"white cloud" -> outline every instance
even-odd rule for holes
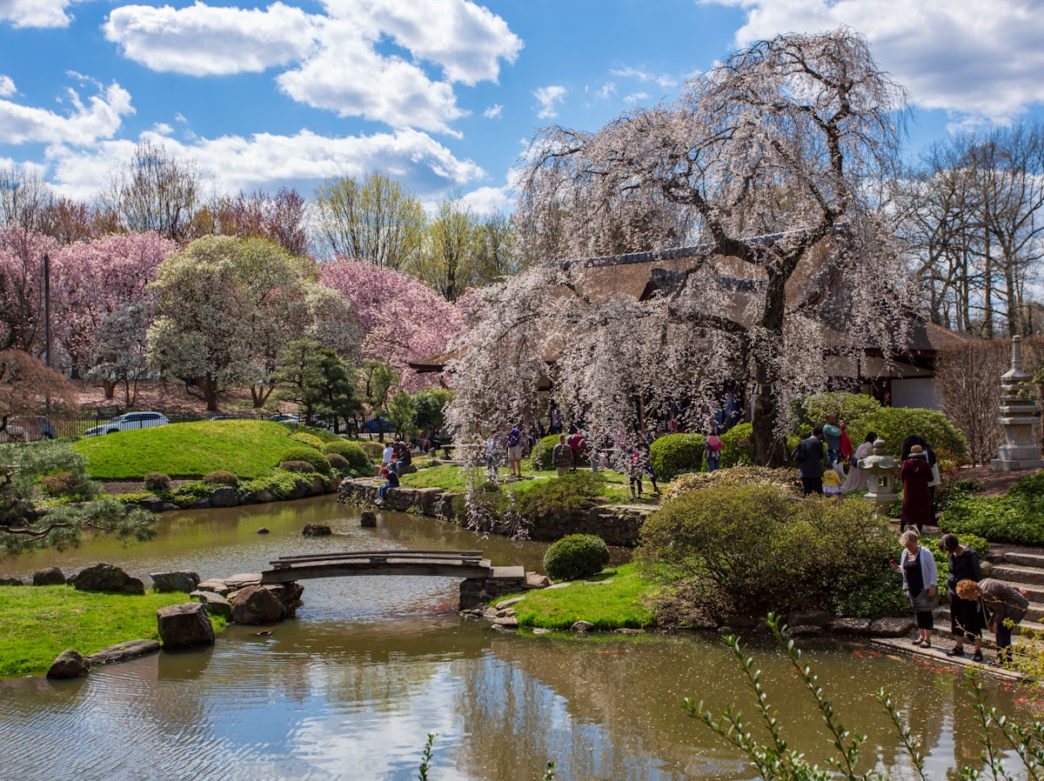
[[[421,196],[464,185],[484,176],[482,169],[471,161],[458,159],[445,147],[423,133],[411,130],[357,137],[335,137],[321,136],[305,130],[292,135],[260,134],[201,139],[188,143],[150,132],[140,138],[162,145],[169,154],[179,160],[192,161],[220,194],[271,188],[273,182],[317,182],[337,176],[363,177],[374,169],[409,181],[411,190]],[[114,170],[126,165],[133,155],[137,140],[104,141],[87,151],[56,145],[47,149],[47,161],[51,171],[50,182],[57,191],[70,198],[88,200],[95,196]]]
[[[411,127],[440,132],[450,132],[449,123],[468,113],[457,107],[455,94],[450,83],[431,81],[421,68],[398,57],[383,57],[376,52],[372,42],[362,37],[359,25],[346,21],[325,24],[320,34],[321,50],[298,68],[281,74],[276,80],[282,91],[295,100],[319,108],[335,111],[341,116],[361,116],[370,120],[383,122],[396,128]]]
[[[517,197],[517,191],[509,185],[502,187],[482,187],[463,195],[460,200],[469,209],[472,214],[480,217],[492,215],[498,212],[506,214],[514,210]]]
[[[567,91],[565,87],[560,85],[553,85],[539,88],[532,93],[541,105],[541,109],[538,113],[538,118],[545,119],[557,116],[556,105],[563,102]]]
[[[17,91],[13,79],[6,75],[0,73],[0,97],[9,97],[14,95]]]
[[[7,144],[38,143],[70,144],[79,146],[92,144],[98,140],[112,137],[121,126],[123,116],[134,113],[130,94],[116,83],[89,98],[86,106],[78,93],[70,89],[67,93],[67,100],[72,110],[64,115],[40,108],[22,105],[8,100],[0,100],[0,136]]]
[[[16,27],[43,27],[48,28],[68,26],[72,18],[66,11],[68,7],[79,0],[0,0],[0,21],[8,20]]]
[[[211,7],[197,2],[192,6],[181,9],[135,5],[114,8],[103,27],[107,39],[121,46],[125,56],[153,70],[175,72],[196,76],[260,71],[299,60],[315,48],[317,20],[303,11],[276,2],[265,10]]]
[[[1039,76],[1044,67],[1044,15],[1037,4],[1011,0],[992,0],[988,4],[973,0],[863,0],[701,0],[706,3],[741,7],[747,12],[746,22],[735,35],[739,47],[789,31],[821,32],[846,25],[866,35],[878,65],[907,88],[913,104],[929,109],[943,109],[959,114],[1005,122],[1023,112],[1030,104],[1044,102],[1044,83]]]
[[[645,92],[635,92],[627,95],[623,97],[622,102],[626,105],[637,105],[647,103],[650,99],[650,95]]]
[[[625,68],[612,69],[609,74],[618,78],[636,80],[642,82],[653,82],[663,88],[668,89],[678,86],[678,80],[673,77],[661,74],[659,75],[653,74],[638,68],[630,67]],[[729,0],[723,0],[725,3]]]
[[[374,22],[418,58],[441,65],[448,80],[471,85],[487,80],[495,82],[499,74],[499,61],[514,62],[523,46],[521,39],[511,32],[505,21],[485,8],[465,0],[379,0],[338,2],[331,0],[326,7],[345,13],[345,18],[353,18],[365,9],[372,14]]]
[[[497,119],[501,117],[503,108],[502,104],[496,104],[484,110],[483,116],[488,119]]]

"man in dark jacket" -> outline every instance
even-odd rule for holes
[[[792,452],[791,457],[797,462],[802,483],[804,496],[812,493],[823,494],[823,485],[822,478],[825,470],[823,461],[824,455],[824,448],[822,443],[823,429],[817,425],[809,438],[802,440]]]

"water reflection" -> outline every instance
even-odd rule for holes
[[[562,779],[750,779],[753,773],[741,756],[680,710],[682,697],[702,698],[715,713],[734,702],[753,720],[753,700],[730,651],[712,637],[591,638],[525,637],[494,632],[481,622],[460,621],[455,612],[457,583],[449,578],[361,577],[307,580],[301,616],[260,637],[254,627],[230,627],[211,650],[159,655],[94,671],[86,680],[54,683],[38,678],[0,682],[0,778],[155,779],[414,779],[427,732],[437,731],[432,780],[539,778],[546,760],[555,760]],[[168,516],[158,544],[125,549],[104,540],[69,553],[3,563],[7,570],[23,575],[55,562],[67,571],[102,560],[123,564],[136,574],[185,566],[208,576],[258,570],[278,554],[353,548],[481,548],[498,563],[536,566],[545,546],[483,539],[430,519],[384,514],[377,529],[360,529],[357,512],[322,499],[291,504]],[[975,720],[958,672],[882,655],[872,648],[824,641],[802,644],[846,726],[868,734],[862,768],[875,767],[890,778],[913,777],[893,730],[872,693],[880,685],[888,689],[925,743],[930,778],[944,778],[957,763],[975,763],[980,750]],[[822,765],[828,755],[826,736],[808,693],[774,648],[749,645],[791,745]],[[301,538],[300,529],[307,521],[331,524],[335,538]],[[1003,689],[991,688],[1001,712],[1020,715]],[[256,535],[263,524],[272,534]]]

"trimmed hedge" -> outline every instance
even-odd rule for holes
[[[328,455],[335,454],[344,458],[351,469],[361,473],[367,473],[371,472],[372,462],[370,457],[359,443],[346,440],[339,440],[326,443],[321,447],[321,452]]]
[[[221,470],[215,470],[205,475],[201,480],[205,483],[214,485],[233,486],[237,486],[239,482],[238,477],[232,472]]]
[[[280,458],[280,463],[292,461],[302,461],[311,464],[314,471],[324,475],[329,475],[331,471],[331,467],[325,455],[321,453],[316,449],[308,447],[293,447],[287,449]]]
[[[548,576],[555,580],[573,580],[596,575],[610,562],[610,553],[604,541],[595,535],[583,534],[573,534],[562,538],[552,544],[545,553],[543,563]]]
[[[559,440],[559,435],[555,434],[543,437],[535,444],[530,454],[530,461],[534,469],[545,471],[553,470],[552,455],[554,446],[558,444]]]
[[[697,433],[674,433],[661,436],[650,444],[650,459],[653,470],[658,480],[669,481],[684,472],[697,472],[702,469],[704,452],[705,436]]]
[[[753,430],[753,423],[745,422],[734,426],[720,436],[723,446],[721,453],[721,468],[741,465],[754,465],[752,440]]]

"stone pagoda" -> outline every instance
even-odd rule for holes
[[[999,422],[1004,426],[1006,443],[998,448],[998,456],[991,461],[992,469],[999,471],[1009,471],[1044,468],[1044,461],[1036,441],[1035,430],[1039,423],[1041,413],[1030,395],[1032,378],[1022,370],[1021,337],[1016,335],[1012,340],[1012,356],[1011,369],[1001,377],[1001,401]]]

